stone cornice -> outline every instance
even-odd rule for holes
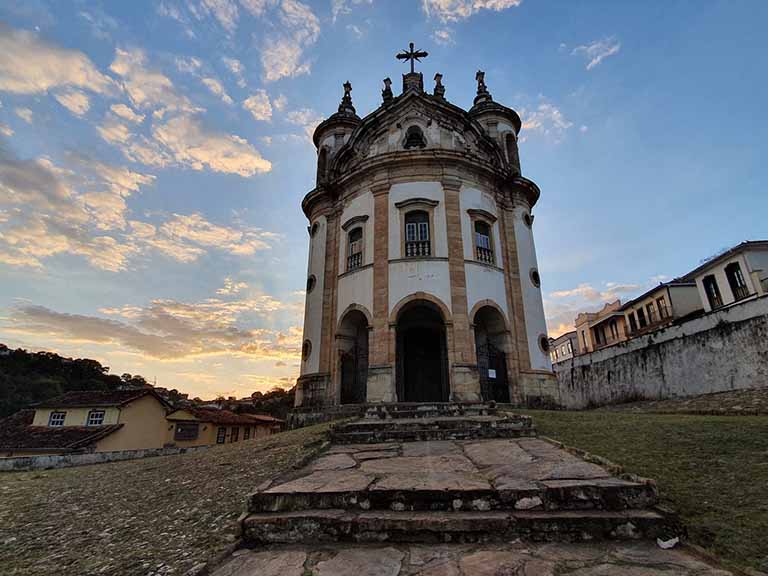
[[[361,224],[367,221],[369,217],[368,215],[359,215],[350,218],[342,224],[342,229],[345,231],[356,224]]]
[[[424,198],[418,198],[411,198],[395,203],[395,207],[400,210],[401,209],[407,208],[415,206],[422,206],[433,207],[437,206],[439,202],[435,200]]]
[[[472,208],[467,210],[467,213],[472,217],[477,217],[488,221],[493,223],[497,220],[497,216],[485,210],[481,209]]]

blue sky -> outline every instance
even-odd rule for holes
[[[431,54],[420,66],[428,87],[435,72],[443,73],[447,99],[467,109],[472,104],[475,70],[483,69],[493,98],[517,110],[523,118],[521,157],[523,173],[541,186],[535,232],[550,332],[559,333],[579,311],[598,309],[605,300],[629,298],[661,280],[683,274],[711,254],[743,240],[768,237],[766,74],[768,4],[764,2],[469,0],[318,0],[163,0],[159,2],[75,2],[32,0],[0,6],[0,340],[10,345],[100,359],[116,373],[131,372],[201,396],[237,395],[293,383],[298,371],[307,247],[306,223],[299,201],[314,186],[315,152],[308,136],[315,125],[337,108],[344,80],[352,81],[354,102],[361,117],[379,106],[382,79],[389,76],[398,92],[404,67],[393,55],[411,41]]]

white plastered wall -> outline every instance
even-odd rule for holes
[[[326,255],[327,223],[325,216],[320,216],[311,225],[317,224],[317,229],[314,236],[310,237],[310,245],[307,277],[314,275],[316,279],[314,289],[306,295],[305,304],[304,327],[303,341],[310,340],[312,348],[309,358],[301,362],[300,374],[303,375],[318,372],[319,366],[323,303],[324,279]]]
[[[709,275],[714,275],[719,289],[723,305],[727,305],[733,303],[735,299],[726,275],[725,270],[726,266],[732,262],[738,262],[741,269],[750,294],[756,293],[753,283],[753,279],[750,274],[743,254],[739,254],[724,260],[712,267],[703,271],[697,275],[695,279],[702,303],[706,312],[712,311],[703,283],[703,278]]]
[[[423,292],[431,294],[439,299],[452,311],[448,261],[432,260],[405,260],[397,262],[389,262],[389,313],[391,314],[394,308],[400,300],[416,292]]]
[[[548,353],[543,352],[539,344],[540,336],[547,336],[547,330],[540,287],[535,286],[530,277],[530,272],[532,268],[538,269],[532,228],[527,227],[523,219],[525,210],[519,208],[515,210],[514,229],[517,245],[524,314],[531,366],[533,369],[546,370],[552,370],[551,360]]]
[[[357,271],[339,278],[338,283],[337,314],[337,325],[344,313],[351,304],[356,304],[362,306],[367,310],[369,314],[373,314],[373,267],[369,267]]]

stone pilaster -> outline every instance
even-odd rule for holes
[[[319,372],[329,375],[328,397],[326,402],[335,403],[335,391],[332,385],[337,367],[333,355],[336,324],[336,316],[339,238],[339,214],[334,211],[327,214],[327,233],[326,244],[322,317],[319,367]]]
[[[444,193],[449,265],[449,275],[451,290],[451,308],[453,324],[452,352],[451,367],[451,399],[458,401],[472,401],[481,399],[479,377],[477,370],[475,344],[471,336],[468,307],[461,218],[460,197],[461,181],[457,179],[443,179],[442,184]]]
[[[374,208],[373,223],[374,227],[373,266],[373,318],[372,341],[369,347],[370,358],[367,385],[367,401],[372,402],[392,402],[396,400],[394,372],[391,360],[389,316],[389,256],[388,252],[389,232],[389,183],[377,183],[372,186],[371,190],[374,197]]]

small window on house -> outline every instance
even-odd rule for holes
[[[239,427],[236,426],[231,428],[230,433],[230,442],[234,443],[238,441],[239,439]]]
[[[711,309],[715,309],[721,307],[723,304],[718,285],[714,275],[708,275],[703,278],[702,283]]]
[[[245,427],[244,429],[243,440],[249,440],[251,435],[251,427]]]
[[[51,427],[59,427],[64,426],[65,418],[67,413],[62,411],[58,411],[56,412],[51,412],[49,416],[49,420],[48,425]]]
[[[616,340],[619,338],[618,325],[616,320],[612,320],[610,323],[610,327],[611,335],[614,340]]]
[[[480,220],[476,220],[474,224],[476,252],[476,257],[478,261],[489,264],[494,264],[494,255],[492,246],[491,231],[491,227],[487,222]]]
[[[637,316],[640,329],[646,327],[648,323],[647,324],[645,313],[643,309],[644,308],[638,308],[636,311]]]
[[[595,341],[598,346],[602,346],[605,342],[605,338],[602,325],[598,327],[594,329]]]
[[[406,257],[410,257],[431,256],[430,228],[429,227],[429,214],[425,211],[418,210],[409,212],[405,216],[405,253]]]
[[[664,295],[656,300],[659,316],[660,319],[664,319],[668,318],[670,314],[666,304],[666,300]]]
[[[89,426],[98,426],[103,425],[105,416],[105,410],[91,410],[88,414],[86,425]]]
[[[573,354],[572,342],[571,344],[570,340],[567,344],[567,350],[568,354]]]
[[[404,149],[421,148],[426,148],[426,140],[420,127],[414,125],[409,127],[406,132],[406,137],[404,145]]]
[[[181,422],[176,424],[174,436],[174,440],[181,441],[192,441],[197,439],[199,434],[199,424],[194,422]]]
[[[226,427],[218,427],[217,432],[216,443],[219,444],[224,444],[226,440]]]
[[[749,296],[749,291],[739,264],[738,262],[732,262],[725,267],[725,273],[730,287],[734,296],[734,299],[738,301]]]
[[[636,318],[634,312],[630,312],[628,315],[630,330],[632,333],[636,332],[638,328]]]
[[[648,320],[649,324],[652,324],[657,321],[656,313],[655,308],[653,302],[651,302],[646,305],[646,309],[648,314]]]
[[[586,352],[588,348],[587,345],[586,332],[584,331],[581,332],[582,339],[582,343],[584,351]]]
[[[362,227],[357,227],[348,232],[347,271],[362,267],[363,255],[363,232]]]

